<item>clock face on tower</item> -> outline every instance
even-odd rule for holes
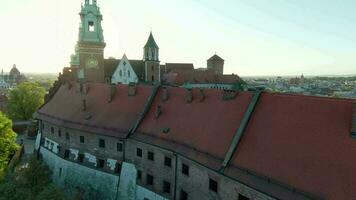
[[[93,56],[92,56],[88,58],[86,62],[87,69],[88,68],[98,68],[98,60]]]

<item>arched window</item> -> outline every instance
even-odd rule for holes
[[[119,76],[122,77],[122,70],[119,71]]]
[[[128,69],[128,77],[130,77],[130,71]]]

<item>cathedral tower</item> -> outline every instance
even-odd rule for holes
[[[102,26],[101,27],[102,16],[96,0],[85,0],[84,5],[81,6],[81,10],[80,14],[81,22],[79,29],[79,36],[75,51],[75,55],[72,55],[71,60],[71,65],[75,70],[77,74],[77,79],[87,82],[104,82],[104,49],[106,45],[104,41]]]
[[[145,81],[155,83],[160,82],[160,69],[159,52],[159,48],[155,41],[151,31],[148,40],[145,46],[144,47],[144,57],[143,55],[145,66]]]

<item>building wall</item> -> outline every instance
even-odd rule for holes
[[[212,60],[208,60],[207,63],[207,68],[210,69],[214,70],[217,74],[223,74],[224,68],[224,61]]]
[[[159,62],[153,61],[145,61],[145,71],[146,81],[149,82],[160,82],[161,78],[160,77],[160,66]]]
[[[48,163],[57,175],[61,169],[66,181],[73,185],[84,185],[85,189],[92,187],[90,184],[105,184],[99,187],[113,187],[113,178],[107,183],[96,182],[95,178],[104,177],[100,174],[109,174],[116,177],[121,173],[121,164],[126,163],[132,163],[135,168],[137,174],[141,172],[141,178],[136,179],[136,198],[144,200],[145,198],[152,199],[180,199],[181,191],[187,192],[189,200],[212,199],[238,199],[239,194],[251,199],[261,200],[265,199],[269,200],[274,199],[232,179],[214,171],[200,164],[174,152],[129,138],[124,141],[118,139],[65,128],[60,128],[48,122],[43,122],[44,126],[42,130],[42,138],[43,142],[42,147],[52,154],[61,159],[71,163],[67,165],[60,164],[54,159]],[[218,183],[217,192],[213,191],[209,189],[209,179],[211,178]],[[183,163],[189,167],[189,175],[182,174],[182,165]],[[78,153],[90,154],[84,158],[84,162],[80,163],[78,160]],[[105,160],[105,167],[101,169],[96,161],[99,158]],[[99,149],[99,138],[105,139],[105,149]],[[164,192],[164,181],[170,183],[170,193]],[[123,143],[123,152],[117,152],[116,145],[119,142]],[[64,159],[63,153],[65,149],[70,149],[70,154],[69,158]],[[147,184],[147,174],[153,176],[153,185]],[[110,169],[113,161],[117,162],[117,166],[120,166],[120,170],[116,169]],[[171,158],[171,166],[165,166],[165,157]],[[148,159],[148,152],[153,152],[154,161]],[[137,148],[142,149],[142,158],[137,155]],[[85,137],[85,143],[81,144],[79,139],[81,135]],[[70,138],[68,142],[65,137],[65,132],[69,132]],[[91,178],[87,178],[87,175],[92,177],[93,170],[99,173]],[[79,174],[77,179],[88,179],[78,181],[74,174]],[[96,190],[101,191],[102,188],[94,188],[94,194]],[[60,146],[60,151],[56,151],[56,146]],[[58,136],[58,130],[61,130],[61,137]],[[128,175],[126,171],[125,177],[133,177]],[[46,141],[54,144],[49,146]],[[81,171],[81,169],[78,165],[86,169]],[[53,126],[54,133],[50,132]],[[111,196],[114,192],[109,192]],[[134,181],[127,181],[131,183]]]

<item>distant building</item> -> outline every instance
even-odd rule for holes
[[[1,71],[0,78],[0,89],[8,89],[14,87],[22,82],[26,80],[26,77],[22,74],[20,72],[17,68],[15,64],[14,64],[12,68],[8,74],[5,74],[3,70]]]
[[[195,70],[193,64],[189,63],[171,63],[161,64],[159,57],[159,48],[151,32],[146,43],[143,48],[143,59],[130,60],[125,54],[121,59],[110,58],[104,59],[104,49],[106,45],[104,41],[103,30],[101,25],[102,17],[100,10],[95,1],[91,3],[89,2],[82,5],[80,14],[81,18],[81,22],[79,30],[79,37],[75,49],[75,54],[71,56],[71,68],[74,75],[70,75],[73,80],[79,80],[83,82],[105,82],[114,84],[147,83],[161,83],[171,85],[180,85],[187,84],[191,85],[198,84],[203,87],[211,87],[214,85],[226,86],[231,88],[238,84],[243,83],[242,79],[235,75],[224,75],[224,60],[216,54],[207,60],[207,68],[199,69]],[[173,77],[179,75],[178,81],[167,77]],[[233,81],[231,77],[235,77]]]

